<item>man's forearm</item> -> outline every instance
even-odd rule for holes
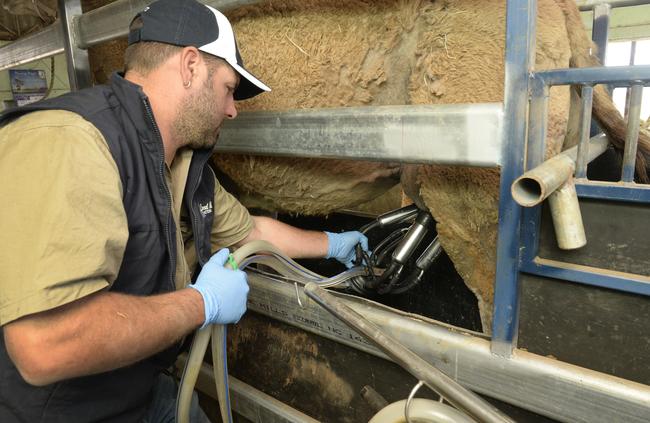
[[[254,218],[255,226],[250,235],[238,245],[242,245],[248,242],[256,240],[265,240],[273,244],[289,256],[295,258],[318,258],[323,257],[327,254],[328,248],[328,240],[326,234],[320,231],[313,231],[300,229],[271,218],[255,216]]]
[[[191,288],[154,296],[141,297],[109,292],[101,292],[49,311],[27,316],[3,326],[5,341],[10,356],[27,382],[37,385],[42,385],[74,377],[107,371],[134,363],[166,348],[203,323],[204,319],[203,301],[199,293]]]

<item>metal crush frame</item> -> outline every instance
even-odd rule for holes
[[[506,79],[504,135],[517,138],[515,147],[505,147],[512,139],[504,139],[503,162],[517,168],[507,172],[502,169],[497,271],[492,347],[493,352],[508,357],[516,347],[519,309],[519,280],[521,272],[530,274],[650,296],[650,277],[544,259],[537,257],[541,206],[523,209],[515,205],[509,192],[510,184],[526,169],[532,169],[543,162],[545,145],[549,89],[553,85],[581,85],[583,93],[582,131],[576,170],[576,187],[580,197],[610,201],[627,201],[648,204],[650,200],[650,186],[633,184],[632,179],[639,123],[640,88],[650,85],[650,66],[633,66],[563,69],[534,72],[530,63],[524,64],[526,48],[534,44],[534,22],[525,27],[526,10],[535,10],[536,0],[516,2],[510,0],[507,35],[517,41],[506,44],[506,67],[517,67],[519,72],[506,73]],[[621,182],[613,183],[590,181],[586,180],[586,143],[589,138],[588,123],[591,118],[591,101],[595,84],[606,84],[610,87],[632,87],[636,104],[630,107],[627,142]],[[521,107],[521,90],[511,93],[508,89],[509,84],[526,88],[530,96],[527,138],[521,124],[517,121],[526,110],[525,105],[513,113],[508,113],[508,105],[514,101]],[[608,6],[594,11],[594,18],[600,21],[607,20],[602,10],[609,10]],[[606,42],[607,34],[593,33],[594,41]],[[607,25],[594,25],[594,30],[607,31]],[[501,210],[517,210],[506,216]],[[525,169],[521,161],[526,158]]]
[[[330,129],[330,135],[343,142],[337,149],[324,151],[324,146],[309,150],[302,149],[298,154],[358,159],[411,161],[414,156],[424,156],[419,162],[488,166],[501,165],[501,176],[497,273],[495,291],[493,330],[488,361],[504,372],[505,381],[513,384],[509,363],[517,363],[516,343],[519,301],[519,277],[522,272],[650,295],[648,279],[638,275],[614,274],[585,266],[581,269],[549,260],[541,260],[536,257],[539,228],[539,207],[523,210],[510,197],[510,184],[526,169],[532,168],[543,160],[548,93],[552,85],[582,84],[587,94],[594,83],[608,83],[619,86],[647,86],[650,80],[650,66],[559,70],[534,72],[534,53],[536,0],[508,0],[507,7],[504,105],[483,105],[489,129],[487,133],[492,150],[477,161],[476,154],[450,155],[446,158],[436,157],[433,150],[395,149],[393,143],[404,143],[409,141],[372,128],[372,124],[393,125],[396,118],[403,127],[425,133],[431,129],[426,119],[444,121],[449,112],[467,114],[471,107],[457,109],[431,108],[414,124],[415,108],[383,109],[378,113],[367,108],[355,110],[357,122],[348,122],[339,129]],[[79,0],[59,0],[63,19],[40,32],[0,48],[0,70],[67,51],[71,88],[81,88],[89,84],[86,48],[125,35],[130,18],[151,1],[145,0],[121,0],[85,14],[79,14]],[[544,369],[555,377],[554,384],[533,386],[518,393],[518,389],[511,390],[512,402],[546,415],[568,421],[603,421],[604,415],[591,412],[586,406],[580,414],[554,408],[553,401],[561,402],[561,389],[570,386],[579,389],[562,369],[564,363],[545,363]],[[577,189],[580,197],[616,201],[650,202],[650,188],[631,183],[628,169],[625,183],[611,184],[580,180]],[[320,132],[334,111],[305,111],[305,121],[312,120],[301,129],[308,131],[293,140],[304,147],[304,138]],[[371,156],[367,145],[354,141],[358,135],[353,129],[361,125],[367,128],[363,134],[382,137],[387,148],[379,155]],[[221,10],[227,10],[254,3],[260,0],[210,0],[203,2]],[[598,404],[606,409],[608,403],[617,404],[623,399],[604,385]],[[645,405],[650,415],[650,399],[644,386],[636,391],[641,414]],[[266,117],[275,122],[291,121],[295,112],[280,112]],[[628,6],[649,3],[645,1],[609,0],[612,7]],[[598,6],[599,29],[606,32],[606,6]],[[541,404],[527,406],[530,395],[545,395],[547,407]],[[578,0],[582,11],[606,2]],[[467,143],[462,149],[476,153],[479,144]],[[472,135],[457,129],[453,139],[461,139]],[[288,154],[296,149],[294,144],[277,147]],[[260,145],[251,145],[239,152],[256,152]],[[480,365],[475,370],[477,377],[483,377],[482,369]],[[238,126],[231,126],[232,134],[238,135]],[[584,176],[584,167],[579,167],[577,176]],[[445,358],[430,352],[432,360]],[[224,145],[225,150],[239,147]],[[280,127],[291,132],[291,126]],[[466,353],[462,346],[457,351]],[[530,369],[539,369],[537,363]]]

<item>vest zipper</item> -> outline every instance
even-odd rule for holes
[[[192,190],[190,191],[191,195],[189,211],[192,219],[192,229],[194,232],[195,247],[199,263],[201,267],[209,260],[211,252],[211,248],[208,250],[207,257],[203,257],[203,248],[206,244],[204,237],[203,227],[199,227],[199,219],[193,203],[195,198],[196,192],[203,178],[203,173],[205,169],[206,163],[209,159],[210,155],[204,156],[202,155],[197,158],[197,154],[201,154],[195,151],[192,161],[196,161],[196,167],[199,173],[193,182]],[[189,177],[193,176],[190,171]],[[207,244],[210,245],[209,238]]]
[[[191,193],[192,196],[190,200],[190,204],[189,211],[192,218],[192,230],[196,232],[200,232],[200,230],[204,228],[199,228],[199,223],[197,215],[193,204],[196,191],[202,178],[202,174],[197,178],[195,179]],[[197,253],[197,257],[201,267],[205,264],[205,260],[203,260],[202,254],[203,240],[199,238],[202,237],[202,234],[194,233],[195,244],[195,248]],[[201,174],[203,172],[203,168],[201,166],[200,170]]]
[[[175,289],[174,277],[176,268],[176,256],[175,245],[172,244],[169,220],[171,214],[172,202],[171,194],[167,185],[164,170],[165,163],[164,152],[164,146],[160,132],[155,120],[149,103],[147,99],[143,99],[146,113],[153,127],[156,138],[159,141],[161,154],[161,159],[159,169],[159,179],[158,181],[166,195],[167,205],[167,213],[164,220],[163,227],[168,250],[170,254],[170,266],[169,279],[172,290]]]

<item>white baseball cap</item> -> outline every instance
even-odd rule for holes
[[[248,99],[271,89],[256,77],[244,68],[243,61],[239,52],[232,27],[227,18],[222,13],[210,6],[204,5],[194,0],[156,0],[135,16],[131,23],[128,39],[128,45],[142,41],[155,41],[184,47],[193,46],[206,53],[224,59],[240,76],[240,82],[234,93],[234,99],[239,100]]]

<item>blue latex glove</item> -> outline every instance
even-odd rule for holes
[[[202,269],[195,283],[189,286],[200,292],[204,301],[205,321],[201,327],[203,328],[210,324],[225,324],[238,322],[246,310],[247,295],[249,291],[246,273],[240,270],[232,270],[224,267],[230,253],[228,249],[221,249],[214,255],[210,259]]]
[[[349,231],[351,232],[335,233],[325,232],[328,238],[328,250],[325,258],[334,258],[348,267],[351,268],[356,257],[355,249],[356,245],[360,243],[364,251],[366,251],[370,256],[367,237],[358,231]]]

